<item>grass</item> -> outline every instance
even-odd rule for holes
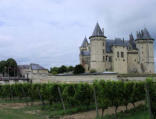
[[[24,104],[22,100],[16,99],[14,100],[0,100],[0,119],[47,119],[48,117],[53,118],[59,118],[60,116],[73,114],[79,112],[89,111],[90,110],[95,109],[95,107],[94,105],[90,105],[88,108],[84,106],[69,107],[66,105],[67,108],[65,112],[62,108],[62,105],[59,103],[51,105],[48,105],[48,104],[44,106],[41,105],[25,106],[17,108],[14,108],[10,107],[11,103],[16,103],[14,102],[22,103]],[[125,113],[125,112],[118,113],[118,119],[149,119],[149,117],[147,109],[144,108],[144,106],[142,107],[140,107],[134,110],[130,110],[130,111]],[[114,115],[107,115],[103,118],[98,118],[101,119],[114,119]]]
[[[47,117],[46,112],[40,111],[42,112],[37,112],[38,108],[39,107],[34,106],[34,107],[32,106],[30,107],[26,107],[18,109],[6,108],[0,108],[0,119],[46,119]]]
[[[141,74],[135,73],[131,73],[129,74],[118,74],[119,77],[156,77],[156,74]]]
[[[149,115],[147,109],[144,108],[144,107],[140,107],[136,109],[135,108],[135,112],[134,110],[130,110],[129,112],[124,112],[118,113],[118,119],[149,119]],[[107,115],[102,118],[96,118],[99,119],[114,119],[115,116],[113,115]]]
[[[47,104],[43,106],[40,104],[31,106],[30,104],[30,100],[26,99],[18,100],[20,99],[9,100],[11,99],[0,99],[0,119],[45,119],[49,117],[52,118],[58,118],[64,115],[77,113],[78,112],[89,111],[87,110],[95,109],[95,107],[94,105],[90,105],[88,108],[85,106],[80,106],[72,107],[72,108],[67,105],[66,106],[66,111],[63,110],[62,105],[61,103],[57,103],[52,105]],[[29,106],[20,106],[19,108],[14,108],[10,105],[12,104],[17,103],[23,104],[25,105],[27,101],[28,103],[29,101]]]

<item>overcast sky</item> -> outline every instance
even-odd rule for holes
[[[96,23],[98,21],[101,27],[104,28],[105,34],[109,39],[113,39],[117,37],[123,38],[123,37],[127,40],[130,33],[133,33],[134,37],[136,35],[136,31],[146,27],[149,31],[152,37],[156,39],[156,0],[0,0],[0,60],[4,60],[11,57],[17,60],[18,64],[22,64],[37,63],[48,68],[52,66],[69,65],[74,65],[79,63],[79,48],[85,36],[89,37],[92,33]]]

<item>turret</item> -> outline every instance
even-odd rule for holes
[[[138,63],[140,64],[142,73],[154,73],[154,50],[153,46],[154,40],[151,36],[146,28],[144,28],[144,29],[138,32],[137,33],[137,39],[135,40],[137,48],[139,51],[139,61]]]
[[[135,41],[132,33],[129,35],[129,36],[128,49],[133,50],[137,50]]]
[[[80,60],[80,64],[85,68],[85,72],[88,72],[90,65],[90,50],[88,41],[86,37],[85,37],[83,41],[81,46],[80,47],[80,55],[79,56]]]
[[[90,67],[91,65],[90,69],[94,69],[98,72],[102,72],[106,70],[105,64],[106,62],[105,63],[106,47],[106,36],[104,34],[104,30],[101,30],[101,29],[98,23],[97,23],[92,34],[89,39],[90,39],[91,56],[91,60]]]

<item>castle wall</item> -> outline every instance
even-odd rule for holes
[[[113,65],[112,63],[113,67],[113,71],[119,73],[127,73],[127,47],[121,46],[114,46],[112,47],[113,53]],[[121,54],[123,53],[123,58]]]
[[[106,56],[106,71],[113,71],[112,60],[113,62],[113,53],[107,53]]]
[[[105,66],[105,61],[106,47],[105,48],[106,42],[105,43],[106,39],[103,37],[93,37],[95,38],[91,38],[90,42],[91,56],[91,60],[90,64],[91,68],[89,69],[94,69],[98,72],[102,72],[105,71],[106,67]]]
[[[84,56],[80,55],[80,64],[85,68],[85,72],[89,72],[90,66],[90,56]]]
[[[139,73],[140,72],[140,68],[138,60],[139,60],[138,57],[138,53],[135,49],[134,51],[132,50],[133,51],[128,51],[128,55],[127,53],[128,56],[127,61],[128,59],[128,64],[127,69],[128,67],[128,73]]]

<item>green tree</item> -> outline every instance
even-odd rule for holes
[[[16,61],[12,58],[10,58],[6,61],[7,63],[7,68],[10,76],[17,76],[17,73],[18,69]]]
[[[72,72],[74,69],[74,67],[73,66],[69,66],[67,69],[68,72]]]
[[[54,67],[50,69],[50,73],[54,74],[55,75],[59,73],[59,68],[58,67]]]
[[[85,72],[85,70],[83,66],[81,65],[76,65],[74,69],[74,74],[80,74]]]
[[[0,61],[0,73],[3,74],[3,77],[6,72],[7,68],[7,62],[5,61]]]
[[[67,72],[67,67],[64,65],[63,65],[58,69],[58,73],[63,73]]]

